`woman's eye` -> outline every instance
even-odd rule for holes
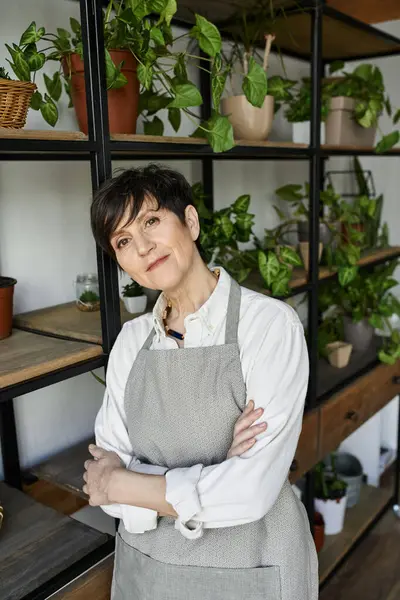
[[[128,241],[128,239],[126,238],[122,238],[124,239],[119,240],[117,244],[117,249],[121,249],[124,245],[125,246]]]
[[[146,228],[148,226],[150,226],[156,223],[159,219],[155,217],[152,217],[148,219],[145,224]]]

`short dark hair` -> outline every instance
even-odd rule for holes
[[[110,241],[111,237],[124,215],[126,210],[130,210],[128,223],[132,222],[138,215],[146,197],[153,197],[158,204],[157,208],[165,208],[173,212],[181,222],[185,224],[185,210],[188,205],[193,205],[193,198],[191,186],[182,174],[166,167],[155,164],[150,164],[144,167],[127,169],[106,181],[95,194],[91,207],[91,226],[94,237],[98,245],[107,253],[115,259],[115,252]],[[200,243],[198,238],[196,245],[201,255],[203,255]]]

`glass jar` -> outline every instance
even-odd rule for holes
[[[79,310],[86,312],[98,311],[100,307],[99,286],[97,274],[78,274],[75,282],[76,294],[76,304]]]

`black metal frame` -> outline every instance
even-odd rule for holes
[[[164,143],[110,140],[105,76],[101,0],[80,0],[86,81],[89,139],[84,141],[72,140],[36,140],[0,139],[0,160],[90,160],[93,194],[112,173],[112,159],[128,159],[135,157],[152,160],[163,158],[171,159],[201,159],[204,189],[208,196],[208,207],[213,209],[213,160],[309,160],[310,198],[310,270],[308,283],[293,290],[291,295],[308,292],[308,305],[310,376],[306,410],[314,410],[317,400],[317,387],[318,277],[318,247],[320,207],[319,194],[324,182],[324,161],[331,155],[376,155],[370,150],[361,151],[320,148],[320,99],[321,79],[327,62],[322,59],[322,39],[323,15],[327,14],[351,25],[400,44],[400,40],[344,15],[327,6],[324,0],[306,0],[303,5],[310,8],[312,49],[311,60],[312,94],[311,143],[309,147],[259,147],[239,146],[226,153],[214,154],[208,144]],[[100,286],[103,347],[104,355],[4,389],[0,391],[0,433],[6,482],[21,490],[22,483],[15,424],[13,401],[16,397],[103,366],[106,368],[108,356],[121,327],[117,266],[101,249],[97,248],[97,261]],[[24,600],[42,600],[111,552],[114,543],[112,538],[106,544],[54,578]],[[208,118],[211,112],[210,80],[204,71],[200,71],[200,84],[203,97],[202,118]],[[312,528],[314,511],[313,502],[313,471],[306,475],[305,503]],[[399,417],[396,487],[399,485],[400,461],[400,414]],[[398,493],[396,489],[393,499],[398,509]],[[365,373],[377,363],[365,366]],[[397,149],[387,155],[400,155]],[[304,55],[295,57],[304,61]]]

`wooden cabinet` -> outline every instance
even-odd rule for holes
[[[314,411],[304,415],[302,430],[296,452],[294,461],[293,461],[289,476],[291,483],[293,483],[314,466],[318,458],[318,446],[319,424],[319,411]]]
[[[381,364],[336,395],[320,408],[320,439],[318,457],[321,458],[338,447],[341,442],[384,406],[400,392],[400,377],[397,384],[395,378],[400,376],[400,363],[393,365],[387,365]]]
[[[52,597],[53,600],[110,600],[110,595],[112,578],[114,563],[114,552],[112,554],[96,564],[96,565],[68,584]]]

